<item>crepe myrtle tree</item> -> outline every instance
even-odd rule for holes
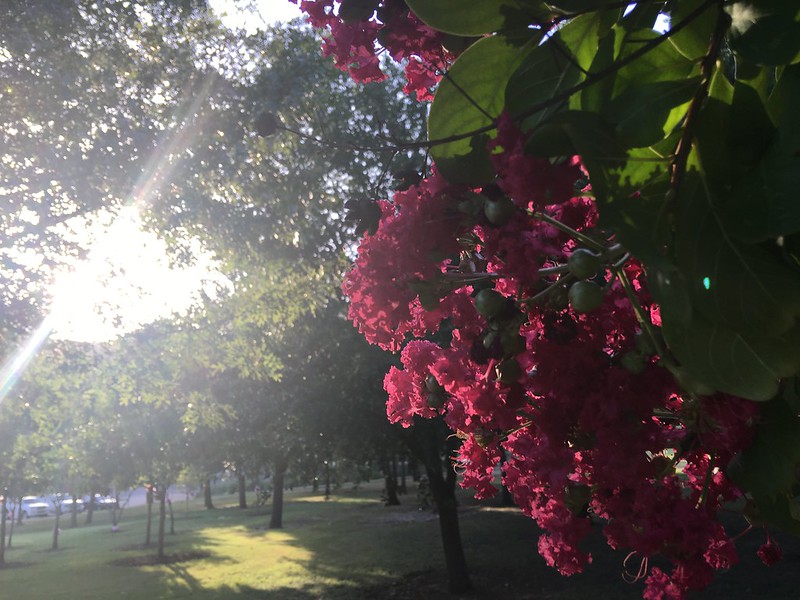
[[[592,560],[580,544],[597,522],[611,547],[627,550],[636,562],[645,598],[682,598],[737,562],[736,532],[723,529],[719,511],[737,506],[743,530],[767,540],[758,555],[769,564],[779,555],[767,528],[799,532],[800,392],[800,208],[793,195],[800,176],[800,117],[794,108],[800,100],[800,9],[795,4],[761,0],[683,0],[631,3],[609,0],[301,0],[300,6],[324,36],[323,52],[359,81],[381,81],[385,56],[404,64],[408,91],[429,104],[427,140],[374,142],[371,148],[429,148],[432,161],[422,181],[377,203],[375,215],[343,284],[353,322],[368,341],[400,354],[401,366],[391,367],[385,379],[388,419],[409,427],[419,418],[441,417],[462,440],[455,462],[462,468],[462,484],[483,498],[494,494],[493,471],[505,451],[501,477],[519,506],[543,529],[537,549],[564,576],[583,571]],[[432,338],[446,324],[449,336]]]

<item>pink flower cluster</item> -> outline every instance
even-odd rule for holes
[[[308,16],[308,22],[314,27],[328,32],[323,42],[324,55],[333,57],[336,66],[346,71],[357,81],[366,83],[385,80],[386,75],[381,71],[380,54],[386,52],[394,60],[405,65],[406,85],[404,89],[407,94],[414,93],[420,101],[433,99],[432,91],[441,78],[441,74],[454,58],[442,45],[443,37],[441,33],[426,26],[411,12],[402,0],[384,0],[380,5],[375,16],[363,21],[346,22],[339,17],[339,3],[332,0],[300,0],[300,7]]]
[[[554,301],[568,258],[587,234],[597,236],[597,208],[588,194],[582,194],[586,176],[577,157],[556,163],[524,154],[525,138],[510,117],[501,115],[496,136],[489,144],[497,180],[483,189],[470,190],[451,185],[436,173],[381,204],[382,218],[374,234],[363,237],[355,264],[342,285],[350,301],[349,316],[368,341],[400,354],[402,367],[392,367],[384,380],[389,420],[408,428],[417,419],[440,415],[463,440],[458,459],[463,483],[483,499],[496,493],[494,471],[505,451],[502,478],[520,508],[544,530],[537,548],[547,562],[566,576],[580,572],[593,560],[581,544],[594,529],[601,529],[610,547],[627,550],[642,562],[646,599],[679,599],[709,584],[715,570],[727,569],[738,561],[733,540],[716,518],[722,505],[742,495],[723,472],[731,458],[749,444],[760,411],[756,403],[720,395],[700,397],[682,393],[656,354],[637,351],[637,339],[660,325],[658,308],[647,293],[645,273],[633,259],[613,267],[613,240],[599,237],[611,254],[594,280],[604,288],[604,301],[598,309],[584,314]],[[324,50],[357,77],[380,77],[374,51],[377,38],[396,60],[407,60],[416,81],[429,92],[444,55],[437,33],[420,24],[401,2],[382,2],[379,20],[345,25],[335,15],[333,0],[302,1],[313,25],[329,29]],[[500,193],[513,201],[513,217],[504,222],[490,221],[485,213],[469,209],[477,193],[491,200]],[[475,302],[486,287],[501,295],[500,304],[489,311]],[[445,318],[452,332],[446,344],[430,341]],[[766,563],[775,560],[780,553],[769,543],[758,553]],[[671,569],[646,568],[655,555],[671,562]],[[630,368],[624,357],[633,353],[640,357],[639,369]]]

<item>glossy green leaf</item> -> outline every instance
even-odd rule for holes
[[[671,352],[694,378],[713,389],[755,401],[766,401],[778,391],[780,379],[800,372],[800,329],[796,328],[784,334],[776,336],[758,336],[754,334],[744,334],[714,323],[694,311],[689,323],[681,324],[668,317],[662,317],[662,329]]]
[[[671,155],[680,134],[676,133],[653,147],[630,149],[620,162],[585,160],[599,208],[601,227],[614,232],[617,240],[638,258],[645,261],[651,266],[665,266],[669,261],[665,253],[666,245],[670,238],[670,227],[667,201],[670,188],[670,169]]]
[[[506,108],[512,116],[525,117],[522,126],[523,130],[532,129],[563,106],[563,101],[539,110],[536,109],[560,93],[569,89],[579,81],[581,76],[580,71],[563,56],[552,48],[550,43],[546,43],[532,49],[510,78],[506,88]]]
[[[675,230],[675,253],[678,266],[685,275],[693,306],[709,319],[734,331],[756,333],[760,335],[777,335],[791,329],[800,310],[800,275],[785,266],[780,259],[760,248],[739,243],[733,240],[720,215],[721,198],[716,197],[701,174],[692,167],[685,175],[677,203]]]
[[[407,0],[408,7],[427,25],[444,32],[457,35],[472,36],[514,28],[526,27],[529,23],[548,20],[551,12],[543,2],[518,2],[514,0]]]
[[[530,50],[526,47],[520,47],[502,36],[492,36],[476,42],[459,57],[440,84],[431,107],[428,122],[429,139],[437,140],[458,136],[463,138],[451,142],[432,145],[431,154],[440,172],[452,183],[482,184],[492,179],[493,173],[486,144],[489,132],[484,135],[471,134],[477,130],[489,127],[504,107],[506,83]]]
[[[687,104],[694,94],[700,82],[699,77],[674,81],[661,81],[630,87],[611,101],[605,113],[608,118],[616,124],[617,135],[622,144],[632,147],[640,147],[653,145],[671,132],[666,130],[671,112],[674,108]]]
[[[718,7],[710,3],[704,12],[673,36],[669,38],[669,43],[675,47],[687,59],[695,61],[700,59],[707,53],[717,17]],[[678,0],[674,5],[671,15],[672,24],[680,23],[699,7],[694,0]]]

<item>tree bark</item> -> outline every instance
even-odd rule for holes
[[[401,457],[400,462],[400,481],[399,494],[403,495],[407,493],[406,476],[407,478],[406,467],[406,461],[405,457]]]
[[[455,494],[456,474],[449,462],[449,457],[454,449],[441,420],[431,421],[425,420],[416,423],[406,438],[409,448],[423,464],[429,480],[431,494],[437,508],[440,532],[448,575],[450,592],[454,594],[462,594],[472,589],[470,578],[462,543]]]
[[[205,509],[215,509],[212,501],[212,494],[211,483],[210,478],[206,478],[203,483],[204,505]]]
[[[275,529],[282,528],[283,503],[284,499],[284,484],[286,471],[288,467],[288,459],[284,459],[279,460],[275,465],[272,481],[272,508],[269,529]]]
[[[146,526],[146,533],[145,546],[150,546],[151,542],[151,534],[152,514],[153,494],[152,487],[148,485],[146,496],[147,509]]]
[[[169,514],[170,524],[170,534],[175,536],[175,525],[174,512],[172,502],[168,497],[167,501],[167,505]]]
[[[8,529],[8,534],[7,539],[6,548],[12,548],[12,541],[16,519],[16,515],[20,510],[20,505],[18,502],[11,514],[11,517]]]
[[[6,532],[7,510],[7,499],[4,494],[0,503],[0,565],[5,565]]]
[[[57,505],[55,513],[55,520],[53,530],[51,550],[58,550],[58,543],[60,531],[59,526],[60,525],[61,509],[60,505]]]
[[[70,524],[70,528],[76,528],[78,524],[77,521],[77,496],[73,494],[72,497],[71,513]]]
[[[448,475],[445,479],[442,473],[441,464],[426,468],[430,483],[432,494],[438,510],[439,525],[449,580],[449,589],[451,593],[460,594],[470,590],[472,586],[462,544],[455,492],[455,475],[452,469],[448,469]]]
[[[159,491],[159,516],[158,539],[158,544],[157,557],[159,562],[163,561],[165,557],[164,550],[165,534],[166,512],[166,488]]]
[[[239,504],[239,508],[246,509],[247,507],[246,494],[246,490],[245,488],[246,484],[245,475],[239,470],[237,474],[238,480],[238,488]]]
[[[324,498],[326,501],[330,499],[331,489],[330,464],[330,460],[324,460],[325,484],[325,494]]]
[[[93,520],[94,513],[95,507],[95,500],[94,493],[90,493],[88,505],[86,507],[86,517],[85,524],[88,525],[92,524]]]
[[[388,506],[395,506],[400,505],[400,502],[397,491],[397,481],[391,463],[388,459],[383,459],[383,467],[386,493],[385,504]]]

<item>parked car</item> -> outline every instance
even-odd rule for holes
[[[117,503],[116,499],[110,496],[105,496],[98,493],[94,495],[94,506],[95,510],[111,509],[111,508],[115,507]],[[90,496],[85,496],[83,500],[84,506],[87,506],[90,500]]]
[[[72,496],[65,494],[57,494],[57,497],[61,500],[60,504],[61,508],[61,514],[63,515],[70,514],[72,510],[73,499]],[[85,507],[83,500],[80,498],[78,498],[75,503],[77,512],[82,512]]]
[[[42,517],[49,516],[53,509],[52,504],[44,498],[35,496],[26,496],[22,498],[20,508],[22,518],[37,517]]]

